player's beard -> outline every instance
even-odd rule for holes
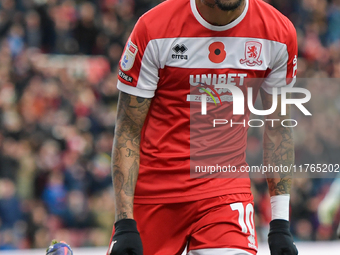
[[[235,10],[241,6],[244,0],[215,0],[215,3],[218,8],[224,11],[231,11]]]

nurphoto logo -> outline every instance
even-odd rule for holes
[[[287,105],[294,105],[306,116],[310,116],[312,115],[306,108],[303,104],[309,102],[311,98],[311,94],[310,91],[304,88],[284,87],[280,88],[281,92],[281,113],[283,116],[287,114],[286,107],[287,109]],[[214,89],[228,89],[232,95],[233,99],[233,115],[244,115],[245,113],[244,104],[245,106],[245,97],[241,89],[235,86],[226,84],[217,84]],[[272,105],[270,109],[262,110],[255,109],[253,102],[253,87],[248,87],[247,104],[250,112],[256,115],[263,116],[267,116],[275,112],[278,106],[278,88],[272,88]],[[207,95],[202,93],[201,98],[201,115],[207,115]],[[264,125],[264,120],[258,119],[253,119],[248,121],[248,125],[251,127],[260,127]],[[229,121],[225,119],[214,119],[213,126],[225,124],[229,123]],[[289,127],[289,125],[283,124],[290,121],[295,123],[290,127],[295,127],[297,124],[297,120],[289,119],[281,121],[282,126]],[[305,96],[302,98],[288,98],[287,94],[299,93]],[[271,121],[273,127],[275,121],[280,121],[277,119],[266,119],[265,121]],[[259,125],[251,125],[250,122],[257,122],[262,123]],[[233,123],[235,124],[245,124],[245,119],[244,122]],[[211,93],[207,93],[212,97],[213,97]],[[232,120],[230,120],[231,124],[232,126]]]

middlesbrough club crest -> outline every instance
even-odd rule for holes
[[[247,41],[245,45],[245,57],[244,59],[240,59],[240,63],[243,64],[245,64],[249,66],[261,65],[262,64],[262,60],[259,60],[260,54],[261,56],[262,45],[260,42],[252,41]]]

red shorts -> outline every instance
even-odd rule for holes
[[[134,204],[134,215],[141,237],[144,251],[144,255],[180,255],[186,247],[188,254],[203,255],[236,254],[249,255],[257,253],[257,241],[254,222],[254,213],[253,198],[252,194],[232,194],[190,202],[171,204]]]

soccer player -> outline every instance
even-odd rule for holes
[[[250,180],[238,171],[247,166],[245,154],[250,111],[245,102],[243,115],[233,115],[233,106],[238,98],[231,95],[229,90],[241,91],[244,96],[254,102],[259,90],[264,108],[270,109],[278,91],[277,109],[267,117],[264,134],[264,165],[285,166],[294,163],[294,151],[292,129],[281,125],[282,119],[290,119],[289,111],[281,115],[281,87],[293,87],[296,75],[297,47],[296,32],[291,22],[274,8],[261,0],[168,0],[158,5],[140,18],[129,38],[119,65],[119,76],[118,87],[120,91],[112,157],[112,173],[116,215],[113,234],[108,251],[110,255],[134,254],[139,255],[179,255],[186,248],[189,255],[227,254],[232,255],[248,255],[257,253],[257,242],[254,221],[253,197],[250,190]],[[291,176],[286,173],[277,173],[267,178],[271,198],[272,218],[268,240],[272,255],[296,255],[297,251],[289,230],[289,194],[291,186]],[[231,175],[211,175],[207,178],[190,178],[193,170],[192,159],[236,168],[237,172]],[[206,112],[213,114],[222,112],[229,125],[220,125],[212,131],[211,115],[200,113],[205,99],[207,103]],[[234,85],[226,89],[215,85]],[[252,87],[252,96],[248,89]]]
[[[328,192],[324,198],[321,202],[318,208],[318,217],[321,224],[331,226],[333,222],[334,217],[340,206],[340,174],[338,174],[338,178],[334,180]],[[340,223],[337,230],[337,237],[340,238]]]

